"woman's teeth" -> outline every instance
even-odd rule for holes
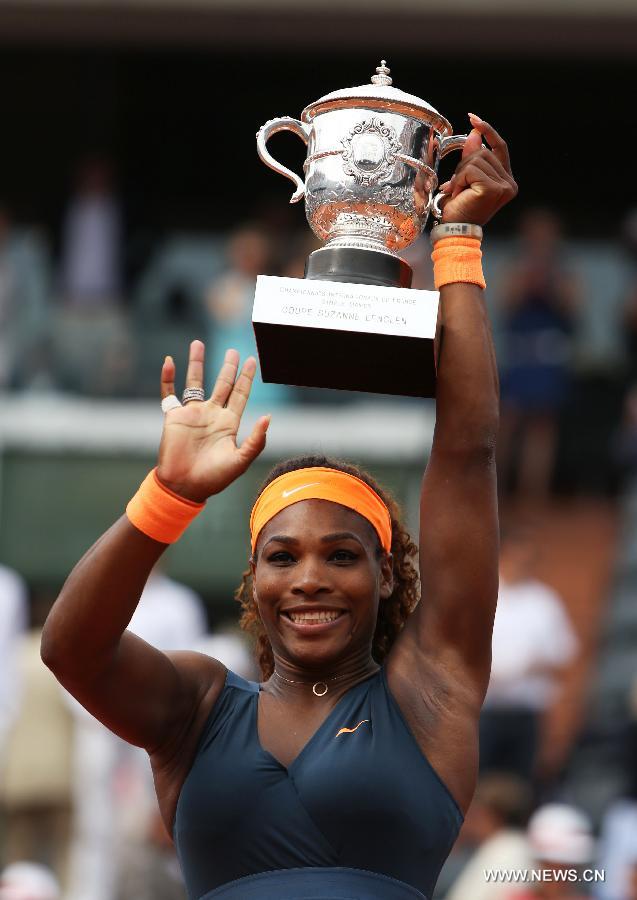
[[[287,614],[292,621],[297,624],[311,623],[320,624],[332,622],[341,615],[341,611],[314,611],[312,612],[290,612]]]

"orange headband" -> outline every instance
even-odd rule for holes
[[[250,521],[252,553],[254,553],[258,537],[265,524],[278,513],[292,504],[309,499],[329,500],[356,511],[370,522],[378,534],[381,544],[386,552],[390,553],[392,532],[390,513],[378,494],[361,479],[335,469],[320,467],[312,467],[295,470],[280,476],[267,485],[257,500],[252,510]]]

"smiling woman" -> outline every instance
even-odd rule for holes
[[[75,566],[51,612],[43,634],[42,657],[59,679],[89,711],[121,737],[149,751],[161,813],[175,840],[190,900],[429,900],[474,791],[477,772],[477,721],[489,678],[491,633],[497,593],[497,512],[494,450],[498,418],[498,388],[490,329],[484,303],[479,237],[456,237],[458,231],[474,235],[516,192],[505,143],[491,126],[475,116],[454,178],[441,188],[448,194],[433,256],[445,341],[438,360],[436,430],[422,486],[419,558],[423,597],[419,600],[414,545],[402,525],[395,503],[363,471],[333,460],[311,457],[284,462],[272,472],[251,513],[252,557],[237,597],[243,608],[242,625],[255,633],[262,683],[244,681],[213,658],[193,653],[162,654],[126,630],[150,572],[168,544],[176,540],[205,504],[243,474],[264,447],[270,417],[261,417],[240,447],[236,439],[256,369],[256,360],[228,351],[209,400],[203,391],[204,345],[192,342],[183,405],[174,395],[175,365],[169,356],[162,367],[161,392],[165,419],[157,468],[150,473],[122,516]]]
[[[409,615],[415,607],[419,598],[419,580],[415,565],[418,549],[402,523],[398,505],[388,492],[382,489],[366,472],[349,463],[323,456],[315,455],[294,458],[281,462],[274,467],[266,478],[258,494],[261,498],[266,487],[284,475],[306,469],[328,469],[343,473],[366,484],[380,499],[390,516],[390,551],[392,555],[393,588],[391,593],[378,608],[372,643],[372,657],[379,665],[383,662]],[[254,553],[250,567],[244,572],[242,582],[235,595],[242,607],[241,627],[253,635],[255,640],[256,654],[263,680],[269,679],[275,669],[271,642],[259,612],[254,590],[252,573],[258,556]],[[378,535],[375,540],[374,553],[382,558],[382,547]],[[374,534],[366,520],[361,518],[361,524],[366,532]]]

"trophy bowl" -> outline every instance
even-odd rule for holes
[[[305,199],[306,216],[312,231],[326,245],[309,256],[305,278],[407,287],[411,284],[411,268],[397,255],[417,239],[423,231],[430,212],[440,219],[442,194],[436,195],[440,159],[463,146],[467,135],[453,135],[451,124],[424,100],[394,88],[384,59],[369,84],[332,92],[304,108],[300,120],[285,116],[268,121],[257,133],[257,151],[264,164],[289,178],[296,185],[290,203]],[[294,132],[308,145],[303,178],[273,159],[266,146],[269,137],[282,129]]]

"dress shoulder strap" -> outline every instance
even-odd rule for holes
[[[258,693],[259,689],[259,684],[256,682],[250,681],[235,673],[230,670],[227,670],[224,692],[229,688],[235,688],[253,693]]]
[[[210,711],[200,738],[197,751],[197,756],[210,743],[232,716],[245,710],[259,690],[259,684],[248,680],[227,669],[226,677],[223,689]]]

